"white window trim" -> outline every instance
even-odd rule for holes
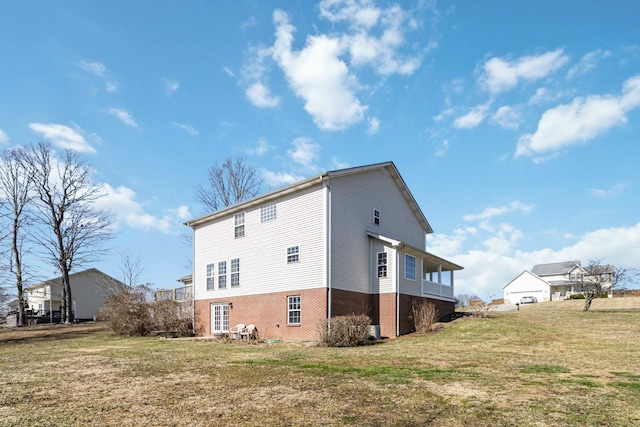
[[[295,245],[297,246],[288,247],[287,250],[287,262],[288,264],[300,262],[300,249],[299,245]]]
[[[276,203],[272,203],[261,206],[260,213],[260,219],[261,223],[264,223],[276,220],[277,218],[277,207]]]
[[[377,253],[377,272],[378,278],[384,278],[388,277],[388,254],[386,251],[382,251]],[[381,254],[385,254],[384,264],[380,264],[380,256]],[[384,275],[380,275],[380,267],[384,267],[382,266],[386,267],[384,269]]]
[[[380,223],[380,211],[377,209],[373,209],[373,222],[375,225],[379,225]]]
[[[235,288],[240,287],[240,258],[235,258],[231,260],[230,270],[231,274],[230,287]],[[234,284],[234,277],[237,277],[237,284]],[[234,267],[234,261],[237,261],[237,267]]]
[[[416,257],[413,256],[409,254],[404,254],[405,256],[404,261],[404,275],[406,280],[411,280],[415,281],[416,279],[416,267],[417,269]],[[408,271],[408,265],[407,261],[409,257],[413,259],[413,276],[412,278],[407,276]]]
[[[219,262],[218,263],[218,289],[226,289],[227,287],[227,262],[225,261],[221,261]],[[224,279],[224,286],[221,286],[221,279]],[[221,266],[224,266],[224,272],[221,272]]]
[[[301,295],[292,295],[287,297],[287,325],[300,325],[302,322],[302,316]],[[291,322],[291,314],[297,312],[298,314],[298,322]],[[298,308],[291,308],[292,303],[294,298],[297,298],[297,302]]]
[[[215,275],[216,263],[214,262],[206,264],[206,290],[208,291],[212,291],[216,289],[215,282]],[[212,286],[209,286],[210,280]]]
[[[246,236],[245,235],[245,220],[246,216],[244,211],[240,213],[234,215],[234,238],[238,238]],[[239,230],[241,230],[241,234],[239,236],[238,233]],[[238,222],[240,218],[241,222]]]

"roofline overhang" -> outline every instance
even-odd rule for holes
[[[393,248],[401,251],[429,261],[442,266],[448,271],[455,271],[465,269],[463,267],[430,253],[412,246],[404,243],[401,241],[390,238],[371,231],[367,231],[367,236],[389,243]]]

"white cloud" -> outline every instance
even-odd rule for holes
[[[261,169],[261,174],[267,184],[271,187],[279,187],[293,183],[299,181],[303,179],[303,177],[284,172],[272,172],[265,169]]]
[[[374,117],[369,120],[369,125],[367,130],[367,134],[369,135],[373,135],[377,133],[379,129],[380,125],[380,121],[379,119]]]
[[[80,68],[85,71],[93,74],[100,77],[104,77],[107,70],[106,66],[99,62],[90,62],[83,60],[78,64]]]
[[[137,128],[138,124],[128,112],[122,109],[114,108],[109,108],[109,113],[115,116],[116,117],[126,125],[132,127]]]
[[[320,147],[319,145],[312,142],[310,138],[304,137],[298,137],[291,144],[294,148],[287,150],[287,156],[292,160],[305,168],[314,170],[316,167],[313,163],[317,160]]]
[[[558,49],[536,56],[524,56],[511,61],[496,57],[489,59],[483,66],[483,73],[480,79],[481,81],[491,93],[499,93],[517,86],[520,81],[530,81],[543,78],[556,71],[568,62],[568,58],[562,49]]]
[[[170,215],[166,215],[159,217],[145,212],[143,206],[136,200],[136,192],[129,188],[122,186],[115,188],[105,183],[101,186],[106,196],[98,200],[99,207],[112,212],[116,218],[118,225],[124,224],[131,228],[168,233],[185,220],[190,218],[191,214],[186,206],[181,206],[176,209],[169,210]]]
[[[621,194],[623,189],[630,185],[625,182],[623,183],[619,183],[615,184],[612,188],[608,189],[589,189],[589,191],[593,196],[601,198],[615,197]]]
[[[190,125],[176,122],[175,125],[176,126],[184,130],[190,135],[194,136],[199,134],[199,131]]]
[[[5,132],[1,129],[0,130],[0,144],[4,144],[8,142],[9,140],[9,138]]]
[[[599,61],[610,56],[612,52],[599,50],[595,50],[587,53],[581,59],[579,63],[570,68],[566,75],[570,79],[576,76],[583,75],[592,70],[596,67]]]
[[[626,112],[640,105],[640,76],[635,76],[624,82],[622,94],[616,97],[611,95],[601,96],[578,97],[574,99],[572,103],[558,106],[543,113],[535,133],[522,135],[519,139],[515,156],[534,155],[556,150],[578,143],[582,143],[598,136],[611,128],[627,122]]]
[[[165,86],[165,90],[168,96],[173,94],[179,89],[180,85],[176,80],[166,79],[164,79]]]
[[[479,214],[471,215],[471,214],[463,216],[464,221],[470,221],[485,220],[512,212],[520,211],[526,213],[530,212],[533,206],[522,203],[518,201],[515,201],[505,205],[497,207],[490,207],[485,209]]]
[[[530,270],[536,264],[564,261],[577,259],[585,262],[596,259],[601,259],[616,266],[635,267],[640,256],[640,223],[630,226],[609,228],[592,231],[580,236],[570,235],[575,240],[573,244],[557,249],[546,248],[532,251],[523,251],[518,248],[517,244],[523,236],[519,230],[507,225],[494,229],[495,235],[489,236],[482,241],[482,247],[478,249],[462,250],[463,246],[468,243],[468,237],[471,233],[467,230],[457,229],[452,235],[438,234],[428,236],[428,250],[461,265],[466,269],[455,273],[455,294],[473,293],[487,300],[491,297],[500,299],[503,295],[503,287],[524,270]]]
[[[460,129],[468,129],[477,127],[486,117],[489,106],[489,104],[484,104],[475,107],[468,113],[455,119],[453,124],[455,128]]]
[[[495,112],[491,118],[492,122],[503,128],[512,129],[517,129],[519,126],[522,120],[520,112],[516,108],[509,106],[502,106]]]
[[[106,82],[105,85],[106,91],[112,93],[117,91],[119,87],[119,84],[116,82]]]
[[[267,140],[263,138],[259,138],[258,142],[258,146],[254,149],[248,149],[247,152],[248,154],[261,156],[265,154],[275,148],[275,147],[269,144]]]
[[[450,144],[448,139],[444,139],[441,143],[439,148],[436,150],[435,154],[437,157],[441,157],[442,156],[447,152],[449,148],[449,144]]]
[[[256,82],[248,87],[245,91],[246,96],[253,105],[257,107],[263,108],[267,108],[274,107],[278,106],[280,102],[280,98],[271,94],[269,89],[261,82]]]
[[[32,131],[41,135],[46,140],[50,142],[54,145],[61,148],[73,150],[79,152],[95,153],[96,151],[86,140],[82,134],[83,130],[78,128],[75,130],[65,125],[57,124],[30,123],[29,127]]]
[[[228,67],[223,67],[223,71],[230,77],[235,77],[235,75],[233,71]]]
[[[339,39],[323,35],[313,36],[308,37],[304,48],[300,51],[293,51],[292,46],[294,27],[289,24],[287,13],[278,10],[273,13],[274,22],[276,26],[276,39],[273,51],[273,58],[284,72],[291,87],[297,96],[305,100],[305,109],[313,118],[315,124],[321,129],[333,131],[345,129],[349,126],[362,120],[367,107],[362,105],[354,93],[358,86],[357,78],[349,72],[347,65],[339,58],[343,52]]]

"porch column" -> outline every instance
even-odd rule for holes
[[[450,285],[453,289],[454,283],[454,272],[452,269],[450,272]]]
[[[442,266],[440,265],[438,265],[438,283],[441,284],[442,282],[442,277],[441,279],[442,271]]]

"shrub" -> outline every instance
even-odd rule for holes
[[[585,296],[582,294],[571,294],[569,297],[569,299],[585,299]]]
[[[413,317],[415,330],[419,333],[427,333],[433,330],[434,326],[437,322],[439,317],[439,313],[434,303],[425,300],[420,301],[414,300],[412,306],[412,315]]]
[[[177,336],[188,336],[192,334],[192,319],[190,313],[186,312],[176,301],[169,301],[149,302],[143,292],[131,292],[109,296],[103,307],[98,313],[97,320],[106,322],[110,329],[119,336],[146,336],[158,331],[165,331]]]
[[[339,316],[323,320],[318,323],[318,332],[320,344],[332,347],[352,347],[369,343],[369,327],[371,324],[371,320],[368,316],[362,315],[350,315],[346,316]]]

